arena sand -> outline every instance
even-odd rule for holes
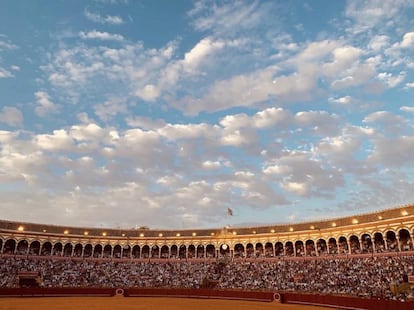
[[[224,309],[229,310],[296,310],[325,310],[330,309],[325,307],[307,306],[288,304],[282,304],[275,302],[261,302],[230,300],[207,299],[171,298],[143,297],[52,297],[39,297],[35,298],[0,298],[0,310],[86,310],[111,310],[115,309],[138,310],[220,310]]]

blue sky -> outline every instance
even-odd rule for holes
[[[0,4],[0,188],[1,196],[0,209],[3,219],[80,226],[179,228],[214,227],[297,222],[358,214],[414,202],[414,17],[414,1],[133,1],[123,0],[69,1],[44,1],[2,0]],[[233,209],[233,216],[227,216],[227,208]]]

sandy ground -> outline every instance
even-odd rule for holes
[[[165,310],[185,310],[189,309],[194,310],[220,310],[225,309],[230,310],[234,309],[239,310],[314,310],[326,310],[330,308],[309,306],[281,304],[276,302],[259,302],[231,300],[205,299],[172,298],[140,297],[131,297],[127,298],[123,297],[56,297],[52,298],[46,297],[40,297],[36,298],[0,298],[0,310],[47,310],[51,309],[58,310],[90,310],[94,309],[105,310],[121,309],[132,310],[150,310],[154,309]]]

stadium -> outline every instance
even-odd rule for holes
[[[30,1],[0,0],[0,309],[77,309],[156,309],[319,310],[325,307],[341,309],[414,309],[414,0],[285,1],[281,0],[138,0]]]
[[[153,230],[146,228],[130,230],[85,228],[4,221],[0,221],[1,281],[0,294],[8,296],[63,296],[78,295],[169,296],[274,301],[285,303],[324,305],[369,309],[381,307],[411,307],[414,303],[414,249],[413,245],[414,223],[414,205],[405,205],[379,212],[321,221],[283,225],[197,230]]]

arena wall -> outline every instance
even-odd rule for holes
[[[0,221],[0,254],[29,255],[130,259],[212,259],[225,256],[230,258],[275,257],[292,257],[338,255],[352,255],[389,252],[401,252],[414,250],[414,204],[378,212],[336,219],[286,225],[280,225],[234,228],[227,227],[218,229],[200,230],[153,230],[145,228],[137,229],[105,229],[72,227],[5,221]]]

